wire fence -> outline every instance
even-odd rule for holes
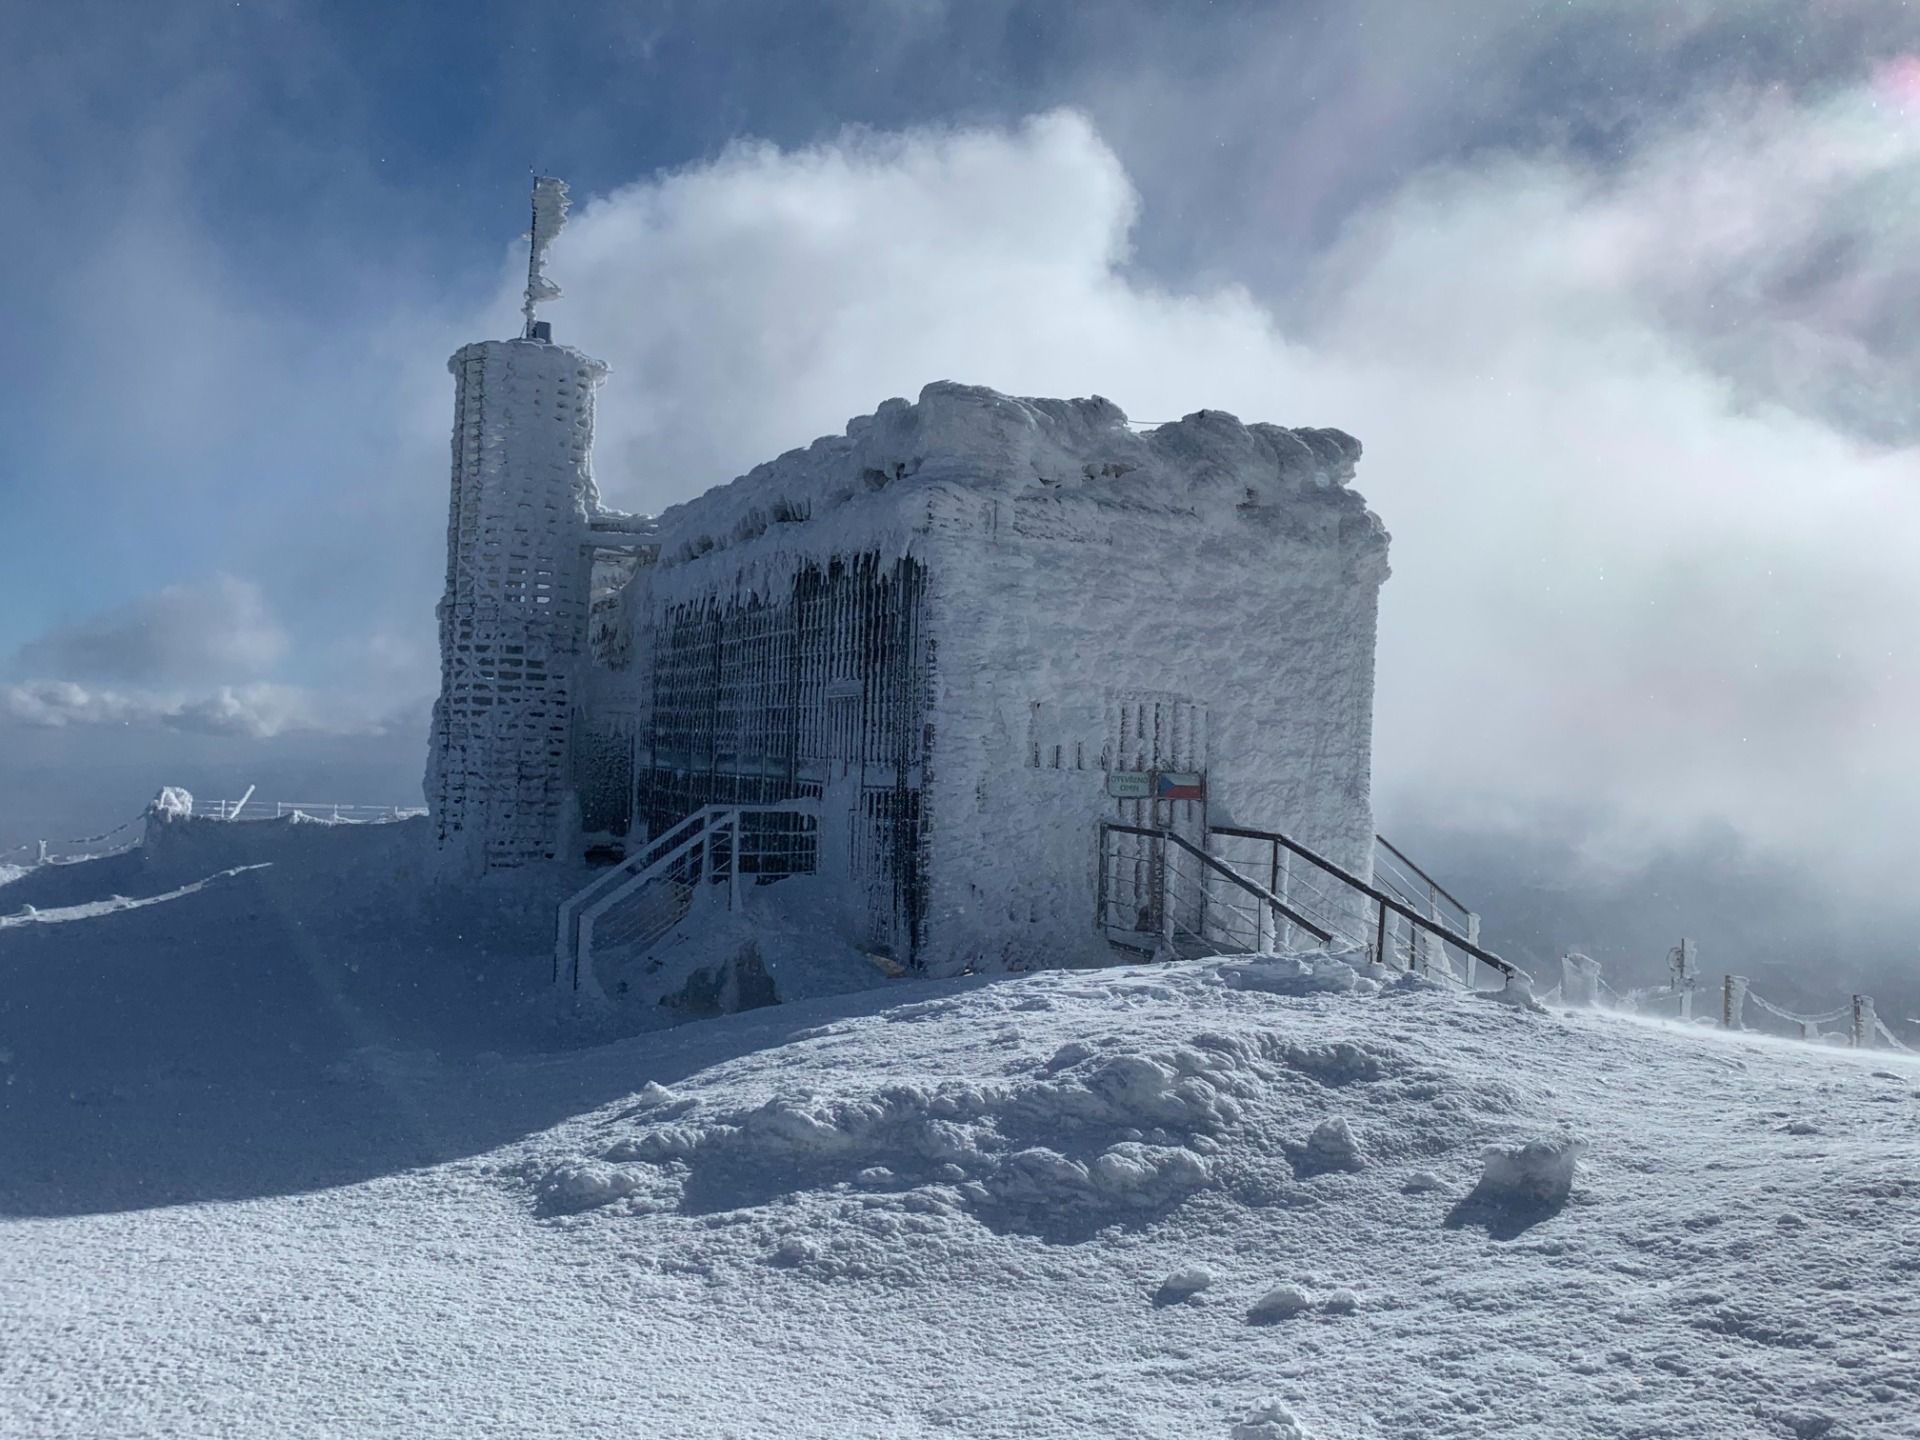
[[[195,802],[194,813],[201,819],[254,822],[298,815],[304,819],[332,824],[390,823],[427,814],[425,806],[331,802],[266,801],[253,799],[250,792],[239,799]],[[101,858],[137,847],[149,810],[97,834],[70,838],[46,838],[0,847],[0,864],[17,868]]]
[[[231,821],[252,821],[283,818],[296,814],[306,819],[338,823],[381,823],[421,816],[427,813],[427,807],[328,802],[267,801],[250,799],[238,801],[216,800],[196,803],[196,814],[202,817]]]
[[[1606,982],[1598,962],[1577,951],[1562,956],[1562,984],[1546,998],[1562,1003],[1637,1013],[1661,1013],[1672,1009],[1682,1020],[1709,1020],[1725,1030],[1748,1030],[1744,1011],[1748,1001],[1765,1014],[1797,1028],[1797,1038],[1818,1043],[1838,1037],[1855,1048],[1885,1048],[1905,1053],[1916,1053],[1879,1018],[1872,995],[1853,993],[1846,1003],[1815,1013],[1802,1013],[1773,1002],[1753,990],[1750,977],[1725,973],[1717,987],[1699,985],[1696,975],[1677,972],[1673,984],[1617,990]],[[1711,1003],[1718,989],[1718,1016],[1695,1016],[1695,1004],[1703,999]],[[1840,1031],[1823,1030],[1823,1026],[1844,1026]],[[1683,942],[1690,960],[1691,942]]]

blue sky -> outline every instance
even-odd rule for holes
[[[1211,403],[1262,420],[1343,425],[1369,446],[1358,481],[1397,537],[1382,633],[1378,775],[1383,811],[1523,834],[1544,825],[1596,865],[1625,866],[1696,833],[1858,877],[1920,797],[1894,732],[1920,693],[1905,624],[1915,607],[1914,385],[1920,382],[1920,16],[1896,0],[1667,0],[1165,5],[848,0],[807,4],[76,4],[0,14],[0,179],[16,200],[0,360],[0,840],[120,816],[160,785],[329,789],[340,800],[410,799],[422,760],[444,508],[449,351],[511,327],[529,165],[572,181],[577,220],[553,251],[561,333],[615,364],[601,407],[600,477],[613,502],[655,510],[936,378],[1111,397],[1147,418]]]

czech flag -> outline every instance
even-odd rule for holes
[[[1205,794],[1204,775],[1194,773],[1160,772],[1155,776],[1155,798],[1161,800],[1203,800]]]

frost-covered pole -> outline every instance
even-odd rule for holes
[[[737,809],[732,812],[731,862],[729,869],[729,908],[737,913],[741,908],[740,884],[743,835],[741,812]]]
[[[1170,952],[1174,944],[1175,928],[1172,887],[1172,857],[1166,840],[1162,838],[1157,842],[1160,850],[1159,876],[1162,934],[1163,941]]]
[[[1851,1044],[1856,1048],[1872,1048],[1877,1020],[1873,998],[1867,995],[1855,994],[1852,998],[1852,1023]]]
[[[1750,982],[1747,977],[1729,974],[1724,978],[1722,1024],[1724,1029],[1743,1029],[1743,1010]]]

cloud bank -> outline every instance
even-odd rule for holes
[[[1597,814],[1588,849],[1616,861],[1720,824],[1851,885],[1878,877],[1920,789],[1904,759],[1902,720],[1919,697],[1902,617],[1920,612],[1912,457],[1841,423],[1825,395],[1781,394],[1780,373],[1847,346],[1879,380],[1893,363],[1855,345],[1847,307],[1774,304],[1777,283],[1740,289],[1772,235],[1816,251],[1827,236],[1898,230],[1894,216],[1836,213],[1834,194],[1884,195],[1913,177],[1914,134],[1854,93],[1813,105],[1735,92],[1648,141],[1632,163],[1600,169],[1566,153],[1517,154],[1427,174],[1355,221],[1308,277],[1304,322],[1284,335],[1261,298],[1236,285],[1173,292],[1131,271],[1129,237],[1141,205],[1118,159],[1080,114],[1051,113],[1016,128],[849,135],[807,150],[738,145],[715,161],[590,201],[555,247],[554,269],[576,299],[551,307],[559,334],[614,364],[600,408],[600,480],[613,502],[656,509],[936,378],[965,379],[1025,394],[1105,394],[1146,420],[1211,405],[1258,419],[1349,427],[1368,445],[1359,482],[1397,537],[1382,623],[1378,765],[1384,807],[1520,828],[1544,812]],[[509,263],[490,323],[507,325],[517,287]]]
[[[55,627],[22,647],[14,659],[15,669],[78,679],[101,679],[143,682],[194,681],[227,674],[256,675],[273,667],[286,653],[288,640],[256,583],[222,574],[201,581],[177,583],[123,605]]]
[[[1882,883],[1920,792],[1902,737],[1919,695],[1906,618],[1920,611],[1910,422],[1915,332],[1886,322],[1912,290],[1916,127],[1899,72],[1880,69],[1814,95],[1731,86],[1700,97],[1610,154],[1534,140],[1427,167],[1382,189],[1309,254],[1295,235],[1286,286],[1156,280],[1133,249],[1146,209],[1125,164],[1085,113],[1053,110],[1021,124],[847,132],[810,147],[734,144],[713,159],[585,200],[550,263],[570,297],[549,307],[559,336],[614,364],[600,407],[599,478],[612,504],[658,510],[937,378],[1031,394],[1105,394],[1150,421],[1205,406],[1284,423],[1341,425],[1367,444],[1358,482],[1396,536],[1382,619],[1377,768],[1382,812],[1518,831],[1578,815],[1588,855],[1622,864],[1705,830],[1724,831],[1847,888]],[[401,310],[303,404],[338,403],[383,465],[339,496],[341,513],[284,546],[282,574],[189,580],[104,615],[59,624],[20,648],[0,714],[43,728],[98,722],[268,738],[363,728],[401,738],[387,697],[432,690],[430,590],[438,573],[451,390],[442,355],[462,338],[515,333],[525,251],[503,256],[493,298],[466,318]],[[347,620],[299,641],[262,598],[265,585],[342,618],[353,586],[389,601],[375,639],[346,641]]]

